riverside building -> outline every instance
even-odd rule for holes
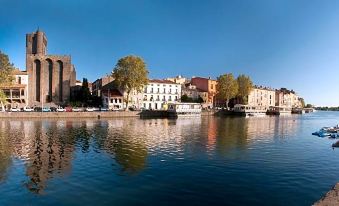
[[[191,80],[191,84],[196,86],[196,88],[203,92],[207,92],[207,100],[203,107],[208,107],[213,108],[217,103],[216,96],[217,90],[216,86],[217,84],[217,80],[212,80],[209,76],[209,78],[196,77],[192,77]]]
[[[12,84],[4,85],[1,86],[0,89],[3,90],[6,96],[7,106],[10,105],[12,109],[13,108],[18,107],[23,107],[27,105],[28,103],[28,75],[26,71],[20,71],[19,69],[15,69],[12,73],[13,77],[13,82]]]
[[[43,32],[38,29],[37,31],[26,35],[26,66],[28,77],[28,102],[30,106],[49,103],[52,104],[67,104],[70,99],[71,87],[75,86],[76,80],[76,72],[73,64],[72,64],[70,55],[53,55],[47,54],[47,38],[44,32]]]
[[[271,106],[275,106],[276,104],[276,91],[273,89],[267,87],[259,86],[254,86],[249,95],[248,96],[248,105],[251,106],[265,108],[269,109],[268,108]]]
[[[168,102],[169,103],[173,103],[178,102],[180,101],[181,93],[181,85],[168,80],[162,80],[152,79],[154,80],[149,80],[149,84],[144,87],[143,98],[143,108],[147,109],[158,110],[167,109]]]

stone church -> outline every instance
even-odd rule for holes
[[[76,72],[74,67],[71,62],[71,56],[67,55],[47,55],[47,38],[44,32],[38,30],[30,34],[26,34],[26,67],[28,75],[29,89],[28,102],[30,106],[51,105],[64,105],[68,103],[70,99],[70,93],[71,87],[75,86],[76,80]]]

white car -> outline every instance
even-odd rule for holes
[[[86,111],[89,112],[94,112],[96,110],[93,108],[86,108]]]
[[[80,108],[73,108],[72,111],[75,112],[81,112],[83,110]]]
[[[10,112],[19,112],[21,110],[18,108],[12,108],[11,107]]]
[[[61,107],[59,107],[55,110],[58,112],[65,112],[67,110]]]
[[[33,112],[34,110],[34,109],[29,107],[25,107],[24,106],[23,111],[28,112]]]

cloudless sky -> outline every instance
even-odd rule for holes
[[[48,54],[70,54],[77,71],[77,79],[87,78],[91,81],[111,72],[118,59],[131,53],[143,57],[149,68],[151,78],[163,78],[181,75],[186,77],[199,76],[216,78],[220,74],[232,72],[236,76],[241,73],[249,75],[256,84],[277,88],[286,87],[295,91],[305,98],[306,102],[318,105],[339,106],[339,1],[287,0],[205,0],[155,0],[151,1],[143,0],[128,1],[100,0],[0,0],[0,49],[7,54],[16,67],[25,70],[25,34],[36,31],[38,26],[46,33],[48,40]]]

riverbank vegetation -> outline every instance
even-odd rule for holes
[[[10,63],[8,55],[4,54],[0,49],[0,87],[5,85],[9,85],[12,84],[13,80],[12,71],[13,73],[14,67],[12,63]],[[6,96],[2,89],[0,89],[0,102],[2,111],[5,111],[4,106],[6,102]]]

